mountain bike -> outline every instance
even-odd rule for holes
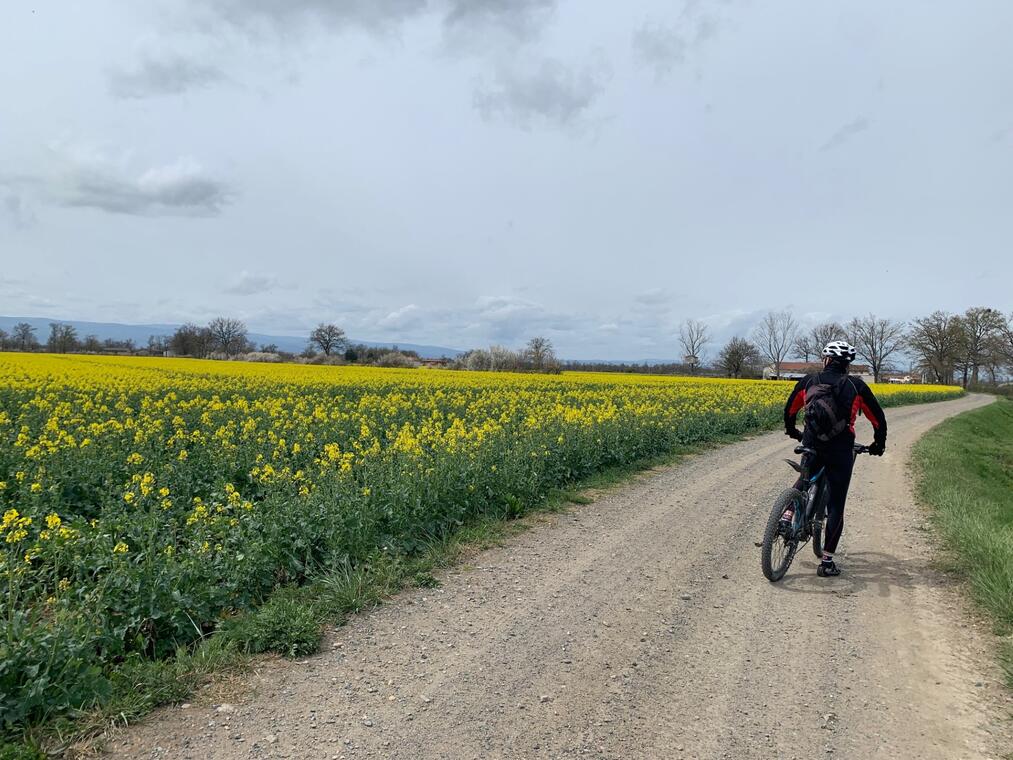
[[[824,467],[820,467],[813,473],[810,466],[817,461],[817,453],[814,449],[799,445],[793,452],[801,457],[800,462],[784,459],[800,476],[800,480],[808,485],[803,492],[794,487],[785,490],[776,500],[767,522],[761,546],[761,565],[764,576],[773,583],[783,578],[800,548],[811,540],[815,557],[822,557],[823,541],[823,523],[825,518],[829,489]],[[855,458],[861,453],[868,453],[869,447],[856,444],[853,448]],[[782,519],[790,508],[792,515],[790,521]]]

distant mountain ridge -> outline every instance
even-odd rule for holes
[[[15,324],[25,322],[36,328],[36,337],[43,344],[49,336],[49,323],[56,322],[72,325],[76,329],[79,340],[88,335],[94,335],[100,340],[133,340],[138,347],[146,346],[150,335],[171,336],[180,325],[159,323],[134,325],[119,323],[105,323],[68,319],[55,319],[51,318],[0,316],[0,329],[10,332]],[[349,338],[351,343],[377,347],[397,347],[401,349],[415,351],[421,358],[454,358],[465,352],[458,349],[439,346],[404,343],[377,342]],[[262,345],[275,344],[280,350],[298,353],[304,350],[307,344],[307,337],[283,336],[250,332],[248,337],[258,348]]]

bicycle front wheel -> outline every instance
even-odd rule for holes
[[[785,511],[790,508],[794,510],[796,524],[803,519],[803,494],[794,488],[784,490],[775,502],[769,517],[764,534],[761,551],[761,567],[764,575],[770,582],[776,582],[782,579],[790,566],[798,547],[798,542],[794,528],[790,526],[786,529],[781,522],[781,518]]]

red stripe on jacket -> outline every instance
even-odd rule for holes
[[[805,401],[805,389],[803,388],[796,396],[791,405],[788,412],[789,415],[797,415],[800,410],[804,407]]]
[[[853,402],[851,411],[849,429],[851,433],[855,434],[855,423],[859,413],[863,414],[869,421],[875,430],[879,428],[879,423],[874,414],[872,414],[871,410],[859,393],[857,393]]]

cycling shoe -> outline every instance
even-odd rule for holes
[[[821,562],[817,569],[817,575],[821,577],[827,577],[838,576],[841,572],[840,568],[832,561],[828,562]]]

